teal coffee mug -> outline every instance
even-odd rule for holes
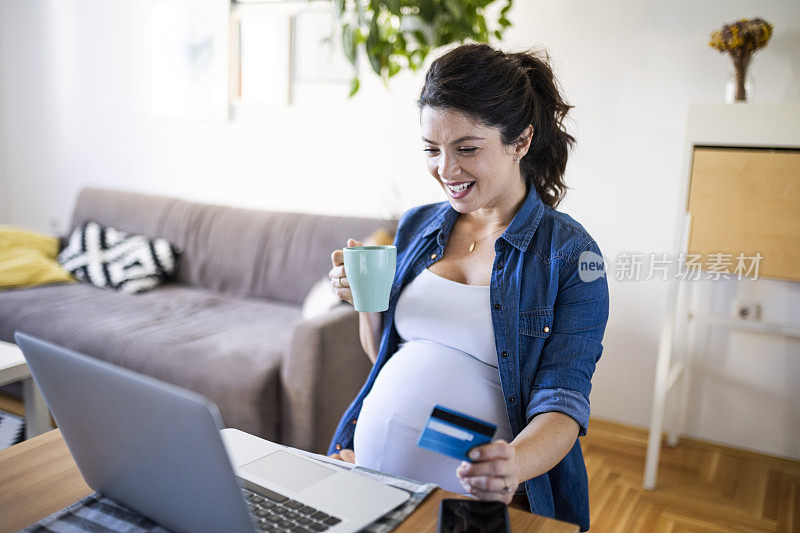
[[[343,250],[345,273],[351,289],[355,310],[362,312],[382,312],[388,309],[390,294],[396,267],[396,246],[389,245],[387,246],[375,246],[345,247]]]

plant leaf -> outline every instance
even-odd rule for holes
[[[357,16],[357,21],[360,26],[366,25],[366,21],[364,13],[364,9],[363,9],[361,0],[355,0],[355,9]]]
[[[360,86],[359,78],[358,77],[354,77],[351,81],[349,96],[350,97],[354,96],[358,91]]]
[[[437,8],[433,0],[419,0],[419,15],[425,22],[429,23],[433,22],[436,17],[437,13]]]
[[[485,19],[482,15],[477,20],[477,24],[479,39],[484,42],[488,41],[488,31]]]
[[[382,65],[380,57],[378,53],[373,49],[372,51],[368,50],[367,55],[370,64],[373,71],[380,76],[382,73]]]
[[[389,12],[397,16],[402,16],[402,14],[399,0],[384,0],[384,4]]]
[[[349,23],[345,23],[342,29],[342,43],[345,55],[350,63],[354,65],[356,64],[357,51],[356,48],[356,36],[353,28]]]
[[[345,4],[345,0],[334,0],[334,10],[338,17],[340,17],[344,14],[346,6]]]
[[[457,19],[461,18],[464,12],[464,8],[461,3],[455,0],[444,0],[444,5],[447,10]]]

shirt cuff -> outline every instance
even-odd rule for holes
[[[542,413],[555,411],[563,413],[573,418],[579,425],[579,436],[586,436],[590,411],[590,405],[585,396],[579,392],[570,389],[558,388],[545,388],[543,389],[535,389],[527,408],[526,415],[528,422],[535,416]]]

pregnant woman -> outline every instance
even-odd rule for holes
[[[521,504],[535,513],[578,524],[584,532],[590,527],[587,474],[578,437],[586,434],[592,373],[603,349],[601,343],[608,316],[608,291],[599,248],[587,231],[571,217],[555,210],[567,189],[563,178],[570,146],[574,141],[561,124],[568,110],[545,56],[530,52],[505,53],[483,44],[459,46],[432,63],[419,99],[422,139],[428,170],[447,196],[445,202],[413,208],[401,217],[396,235],[397,267],[388,310],[382,313],[360,313],[360,341],[374,364],[368,379],[344,415],[333,438],[329,454],[364,466],[425,481],[482,499]],[[498,428],[494,442],[471,450],[471,464],[417,447],[416,442],[436,404],[494,423]],[[340,298],[352,303],[352,296],[342,263],[342,250],[332,253],[331,283]]]

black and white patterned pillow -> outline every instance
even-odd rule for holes
[[[58,260],[62,266],[80,280],[89,282],[96,286],[113,288],[125,293],[138,293],[147,291],[156,287],[176,270],[178,253],[175,247],[165,239],[151,239],[142,235],[130,235],[111,227],[103,227],[95,221],[89,221],[74,230],[66,247],[59,253]]]

